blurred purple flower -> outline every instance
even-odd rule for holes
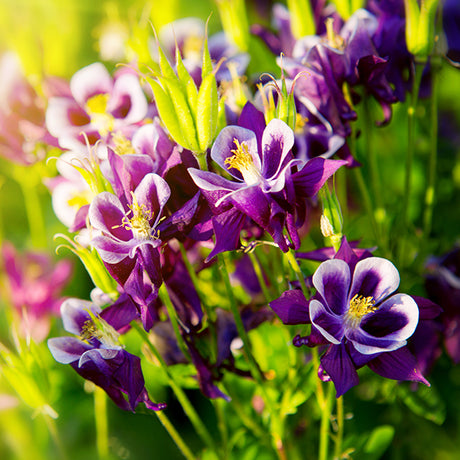
[[[113,79],[102,63],[94,63],[77,71],[71,79],[70,84],[71,95],[64,97],[56,97],[50,98],[46,114],[46,124],[50,133],[58,139],[61,148],[79,151],[86,151],[85,134],[90,144],[95,144],[97,140],[101,139],[108,143],[112,135],[116,134],[129,138],[140,123],[146,117],[148,109],[148,103],[138,78],[132,71],[126,71],[118,72]]]
[[[101,387],[108,395],[121,409],[134,411],[139,403],[144,403],[150,410],[160,410],[166,407],[164,403],[156,404],[151,401],[145,388],[139,357],[131,354],[122,348],[118,340],[119,332],[138,316],[136,309],[127,296],[123,296],[110,307],[103,310],[89,302],[77,299],[68,299],[62,304],[61,311],[64,327],[69,332],[80,338],[68,337],[52,338],[48,340],[48,346],[55,359],[62,364],[70,364],[79,375]]]
[[[19,254],[11,243],[4,242],[2,248],[3,267],[6,277],[6,296],[21,318],[21,333],[37,342],[44,340],[50,331],[50,316],[59,314],[59,309],[62,302],[61,292],[69,281],[72,273],[72,267],[70,261],[62,260],[54,264],[48,254],[29,251]]]

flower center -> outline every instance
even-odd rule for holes
[[[254,185],[259,183],[261,179],[260,173],[254,164],[253,159],[248,150],[248,146],[244,142],[240,144],[238,139],[234,138],[234,142],[236,146],[236,149],[231,150],[232,156],[225,159],[224,164],[227,164],[228,169],[233,168],[237,170],[242,174],[243,178],[247,185]]]
[[[366,315],[373,312],[378,309],[372,296],[364,297],[360,295],[356,294],[350,301],[349,309],[346,315],[346,320],[351,327],[357,327],[360,323],[362,318]]]
[[[345,45],[344,41],[342,37],[336,34],[333,28],[334,20],[332,17],[327,18],[325,22],[328,45],[338,50],[343,50],[345,46]]]
[[[112,141],[114,145],[114,149],[115,153],[119,155],[130,154],[135,154],[136,152],[130,140],[126,138],[123,134],[117,132],[112,135]]]
[[[120,334],[110,325],[104,320],[100,317],[90,313],[92,319],[89,319],[83,324],[80,336],[81,339],[88,342],[92,339],[96,339],[100,341],[103,345],[109,348],[119,348],[120,346],[119,338]]]
[[[123,217],[121,226],[128,230],[131,230],[135,239],[140,240],[149,240],[158,238],[158,232],[150,226],[150,222],[152,215],[151,211],[143,204],[139,205],[133,192],[131,192],[132,198],[133,200],[132,205],[129,205],[130,211]],[[131,219],[127,216],[131,214]]]
[[[86,103],[86,109],[91,118],[91,122],[96,128],[100,133],[103,136],[107,135],[114,127],[114,117],[110,114],[107,113],[107,106],[110,95],[106,93],[104,94],[98,94],[88,99]]]

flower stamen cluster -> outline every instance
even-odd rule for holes
[[[100,317],[97,317],[91,314],[92,318],[85,321],[81,329],[80,338],[84,341],[89,342],[93,339],[96,339],[103,344],[106,348],[120,348],[120,344],[119,339],[120,334],[110,325],[104,320]]]
[[[255,165],[252,157],[248,150],[248,145],[244,142],[240,143],[238,139],[234,137],[234,142],[236,146],[236,149],[231,150],[232,156],[225,159],[224,163],[228,169],[233,168],[237,170],[242,174],[243,178],[247,185],[254,185],[260,182],[261,176]]]
[[[372,296],[365,297],[361,295],[356,294],[350,301],[349,307],[348,311],[346,315],[346,320],[350,327],[354,327],[358,326],[364,316],[377,310],[379,306],[375,306],[375,301]]]
[[[107,106],[110,95],[106,93],[104,94],[98,94],[92,97],[87,101],[86,105],[86,109],[91,118],[91,123],[93,123],[104,137],[106,135],[113,130],[115,121],[113,116],[107,113]]]

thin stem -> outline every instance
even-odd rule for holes
[[[56,446],[59,453],[59,457],[63,460],[67,460],[69,458],[64,448],[64,446],[60,438],[54,419],[50,416],[46,414],[43,414],[44,419],[50,434]]]
[[[190,360],[190,355],[180,330],[176,314],[176,311],[172,302],[165,284],[163,283],[159,290],[159,296],[163,304],[166,306],[171,323],[175,333],[177,342],[179,347],[186,358]]]
[[[430,234],[432,226],[432,221],[433,209],[435,198],[436,169],[437,165],[437,148],[438,126],[438,96],[439,90],[438,86],[439,78],[440,64],[438,56],[434,56],[431,61],[431,87],[430,110],[430,151],[428,169],[428,181],[425,194],[424,225],[424,238],[427,239]]]
[[[269,303],[271,299],[270,294],[267,287],[263,273],[260,261],[259,260],[253,252],[249,252],[248,254],[250,259],[252,263],[253,268],[255,272],[261,288],[263,294],[267,303]]]
[[[295,273],[298,280],[301,286],[301,289],[304,295],[307,300],[310,298],[310,293],[307,287],[305,282],[305,278],[298,263],[296,258],[295,257],[295,253],[291,248],[285,255],[288,260],[291,267]]]
[[[96,431],[96,440],[98,456],[100,460],[107,460],[109,457],[108,425],[107,412],[107,400],[106,393],[99,387],[95,385],[94,394],[94,408]]]
[[[166,415],[163,411],[154,411],[156,415],[161,423],[173,440],[180,451],[187,460],[196,460],[196,458],[192,452],[186,444],[178,432],[172,424]]]
[[[130,324],[137,331],[164,371],[169,384],[180,403],[184,411],[190,420],[196,431],[206,446],[215,452],[217,452],[215,444],[211,436],[198,415],[182,388],[177,385],[173,378],[165,361],[154,345],[149,339],[148,335],[142,327],[135,321]]]
[[[38,191],[39,184],[35,177],[30,176],[36,171],[29,171],[27,172],[23,169],[14,169],[14,177],[21,188],[23,194],[26,213],[29,225],[32,245],[36,248],[45,248],[47,245],[47,240],[43,213]]]
[[[336,400],[337,416],[337,434],[335,440],[334,458],[340,459],[342,452],[342,447],[344,428],[344,414],[343,399],[343,395]]]
[[[424,65],[416,62],[415,66],[412,92],[407,114],[408,130],[408,139],[405,176],[403,201],[402,216],[402,228],[403,236],[400,240],[399,255],[400,264],[405,262],[406,241],[408,232],[409,220],[409,208],[412,189],[412,168],[416,139],[416,111],[418,99],[420,84],[423,72]]]
[[[370,105],[370,97],[367,93],[363,99],[363,107],[364,113],[362,118],[363,126],[364,149],[366,154],[369,168],[370,178],[370,184],[375,205],[373,212],[376,229],[378,232],[378,241],[385,247],[381,248],[386,251],[387,245],[386,231],[384,231],[383,224],[385,223],[386,213],[381,191],[381,179],[379,174],[376,154],[372,140],[373,124],[372,111]]]
[[[222,460],[227,460],[228,456],[228,434],[224,411],[223,408],[223,404],[225,404],[224,400],[219,398],[214,400],[213,401],[216,412],[218,425],[221,437],[222,451]]]
[[[244,327],[236,302],[230,282],[229,276],[224,254],[219,254],[219,259],[222,276],[226,289],[229,300],[231,310],[239,336],[242,340],[244,353],[249,366],[252,377],[255,379],[262,394],[262,396],[271,416],[271,420],[279,426],[273,429],[271,433],[273,439],[274,447],[280,460],[286,460],[286,455],[282,438],[280,434],[282,419],[277,419],[278,415],[272,400],[266,391],[264,384],[264,377],[252,353],[249,338]]]
[[[331,413],[332,400],[333,396],[333,387],[330,383],[328,386],[326,398],[322,407],[321,407],[320,437],[319,446],[319,453],[318,460],[327,460],[328,456],[329,438],[330,425]]]

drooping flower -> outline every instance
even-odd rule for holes
[[[304,337],[296,336],[293,343],[297,346],[306,345],[311,346],[328,345],[326,352],[321,356],[320,378],[334,381],[338,397],[358,383],[357,369],[367,364],[374,372],[385,377],[398,380],[411,380],[428,384],[418,369],[415,357],[411,354],[406,346],[407,340],[415,331],[419,318],[419,308],[414,298],[405,294],[395,293],[399,285],[399,273],[391,261],[378,257],[370,257],[364,253],[361,259],[354,254],[345,239],[335,258],[324,261],[313,274],[312,283],[317,292],[308,302],[300,290],[287,291],[270,305],[285,324],[312,323],[311,335]]]
[[[64,327],[67,331],[80,337],[64,337],[52,338],[48,340],[48,346],[55,359],[62,364],[70,364],[79,375],[104,389],[108,395],[121,409],[134,411],[139,403],[144,403],[150,410],[160,410],[166,407],[165,403],[156,404],[151,401],[145,388],[140,362],[140,358],[128,352],[121,346],[119,341],[120,331],[129,324],[131,320],[136,319],[138,315],[136,309],[127,296],[123,296],[111,306],[103,310],[89,302],[77,299],[68,299],[62,304],[61,311]]]

